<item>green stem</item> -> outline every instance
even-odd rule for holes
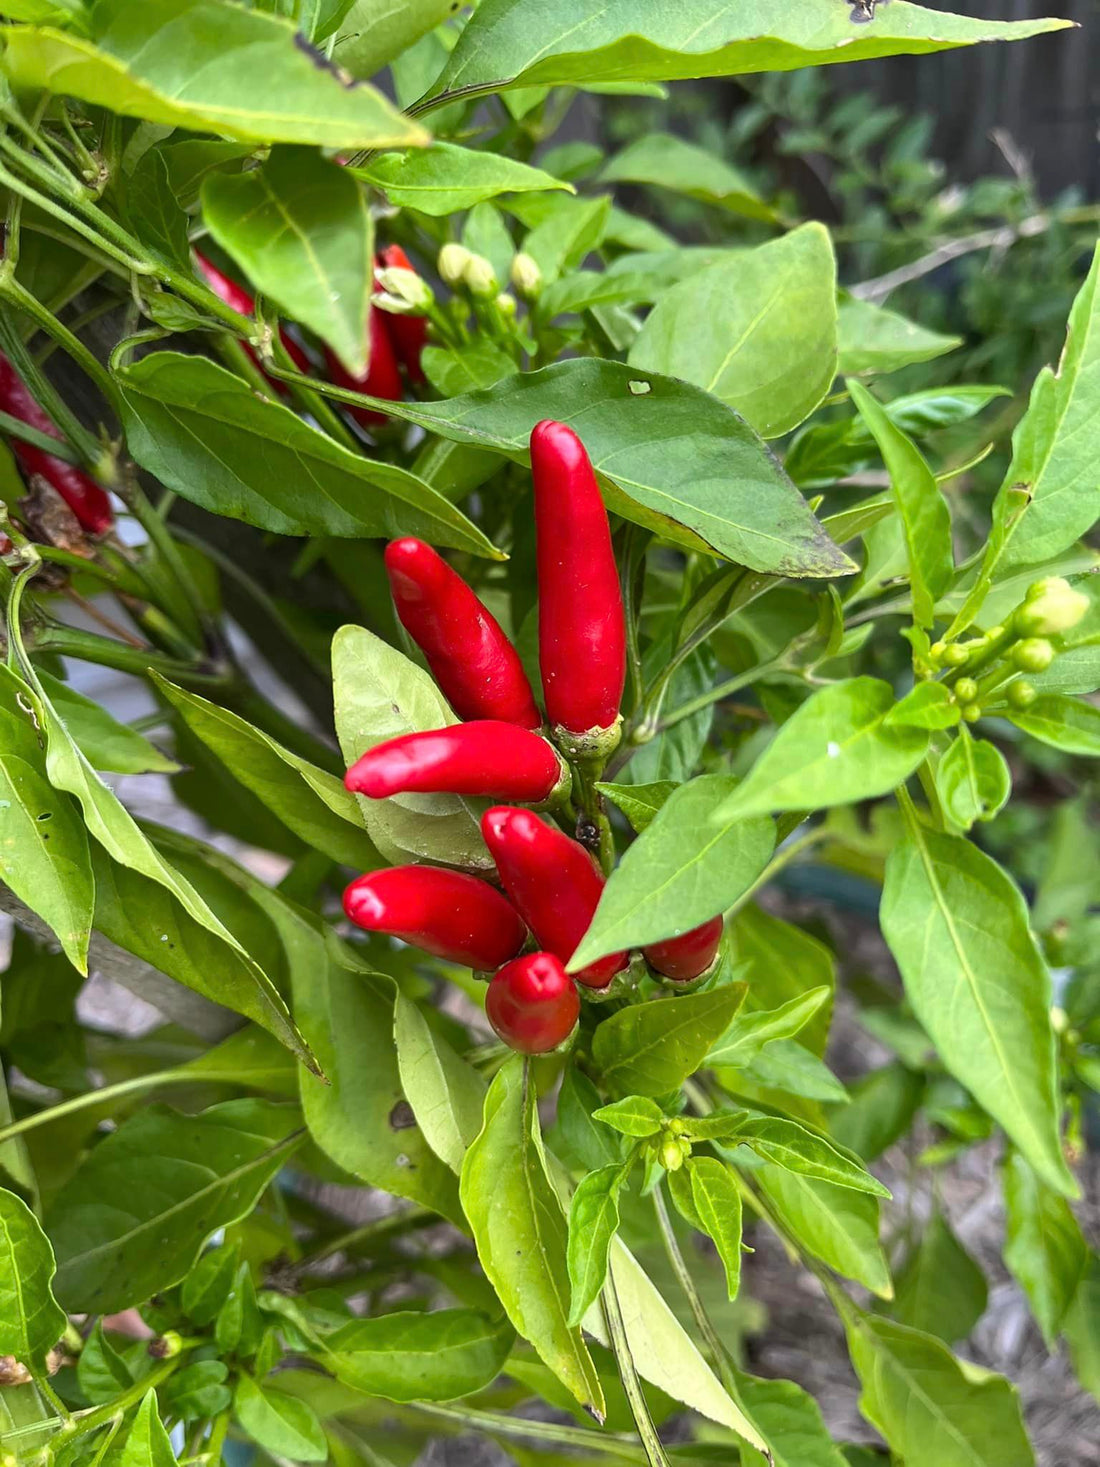
[[[227,1410],[220,1413],[214,1420],[203,1456],[206,1462],[213,1467],[219,1467],[222,1461],[224,1446],[228,1433],[232,1411]]]
[[[136,473],[130,472],[120,491],[127,506],[144,529],[163,564],[173,586],[171,605],[168,610],[181,629],[185,630],[197,647],[203,644],[207,615],[175,541],[165,521],[150,502],[137,480]]]
[[[601,1293],[601,1305],[620,1376],[649,1467],[671,1467],[670,1463],[655,1427],[644,1394],[630,1347],[612,1272],[609,1269],[607,1280]]]
[[[656,724],[655,733],[663,732],[685,719],[726,698],[773,672],[786,669],[784,658],[776,657],[731,678],[675,709]]]
[[[828,837],[830,833],[825,826],[818,826],[804,836],[783,846],[771,860],[757,879],[737,900],[730,910],[731,914],[740,910],[762,889],[772,881],[779,872],[796,860],[807,850],[820,843]]]
[[[651,1194],[662,1240],[671,1265],[690,1307],[697,1326],[727,1389],[735,1390],[735,1383],[732,1379],[733,1361],[710,1319],[679,1246],[664,1199],[663,1183],[655,1187]]]
[[[82,456],[68,443],[61,439],[57,439],[25,422],[0,410],[0,429],[6,436],[18,439],[48,452],[57,458],[75,465],[81,465],[83,461]]]
[[[157,671],[170,680],[197,689],[227,689],[233,686],[234,676],[230,668],[207,659],[188,661],[168,656],[151,649],[134,648],[98,634],[65,625],[50,623],[35,629],[30,648],[38,652],[48,651],[80,659],[142,677],[151,669]]]
[[[418,1414],[449,1423],[457,1427],[507,1439],[527,1440],[577,1448],[587,1452],[604,1453],[618,1457],[638,1455],[633,1440],[619,1434],[592,1431],[582,1428],[522,1419],[480,1409],[417,1402],[411,1404],[411,1409]]]
[[[0,312],[0,340],[17,373],[33,396],[69,443],[76,449],[80,461],[95,473],[103,467],[104,447],[79,421],[39,365],[18,333],[8,312]],[[66,329],[0,265],[0,298],[37,321],[43,313],[51,326],[64,334]],[[92,379],[96,381],[104,374],[100,365],[81,343],[72,338],[76,345],[75,359],[87,370],[83,357],[90,358]]]

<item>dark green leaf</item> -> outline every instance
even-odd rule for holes
[[[746,217],[768,221],[774,219],[774,212],[761,198],[750,182],[723,158],[678,136],[660,132],[647,132],[613,157],[600,173],[600,183],[642,183],[673,191]]]
[[[596,786],[626,817],[636,834],[640,834],[651,824],[663,806],[678,787],[675,782],[664,780],[652,784],[620,785],[609,783],[601,783]]]
[[[745,997],[745,984],[735,983],[709,991],[662,998],[630,1006],[610,1016],[597,1027],[591,1052],[605,1082],[619,1091],[659,1097],[675,1090],[703,1064],[713,1043],[728,1027]]]

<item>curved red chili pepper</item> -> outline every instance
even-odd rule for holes
[[[529,811],[499,806],[485,812],[480,826],[489,851],[493,856],[506,892],[541,945],[567,964],[589,927],[605,883],[589,853],[580,844]],[[595,989],[605,988],[628,961],[628,954],[621,952],[606,956],[575,975],[577,981]]]
[[[344,783],[349,790],[375,798],[385,798],[405,792],[446,793],[539,803],[548,799],[568,773],[554,747],[539,735],[509,723],[492,720],[481,720],[396,737],[369,750],[348,770]]]
[[[339,387],[391,401],[400,401],[403,395],[403,385],[393,341],[389,332],[389,317],[372,304],[368,318],[370,350],[368,365],[364,373],[356,375],[349,372],[330,349],[325,350],[326,363],[331,381]],[[371,409],[345,404],[345,408],[358,422],[367,427],[379,425],[388,421],[386,414]]]
[[[724,930],[723,917],[719,915],[683,934],[649,945],[643,949],[644,956],[655,970],[672,980],[689,981],[698,977],[708,969],[716,956]]]
[[[401,622],[425,655],[436,681],[459,718],[499,720],[533,730],[540,727],[542,720],[517,651],[477,595],[434,549],[418,538],[408,537],[390,543],[384,555],[393,599]]]
[[[491,980],[486,995],[486,1013],[495,1032],[511,1048],[525,1054],[541,1054],[557,1048],[574,1031],[580,1012],[580,1003],[576,988],[559,959],[550,952],[539,952],[516,958],[498,971]]]
[[[536,425],[530,440],[536,521],[539,610],[539,655],[547,712],[551,724],[577,736],[613,727],[618,719],[626,667],[626,641],[622,597],[607,515],[588,455],[577,435],[564,424],[547,420]]]
[[[53,487],[68,506],[82,528],[89,534],[105,534],[115,521],[108,493],[82,470],[36,446],[13,437],[9,442],[18,461],[28,474],[37,474]],[[55,439],[62,440],[62,434],[33,397],[6,355],[0,352],[0,409]]]
[[[255,299],[245,288],[225,275],[215,264],[197,250],[194,255],[204,277],[215,294],[226,304],[244,316],[253,317],[255,309]],[[299,372],[306,374],[310,368],[309,358],[299,344],[280,325],[280,339]],[[271,377],[264,371],[261,359],[251,344],[244,342],[243,346],[252,361],[277,390],[285,396],[290,392],[287,384]]]
[[[391,935],[447,961],[486,971],[493,970],[516,955],[526,939],[526,927],[505,896],[488,884],[469,874],[420,865],[386,868],[359,877],[346,888],[342,904],[349,919],[364,930]]]
[[[417,385],[426,380],[421,365],[421,355],[427,340],[428,320],[425,316],[390,314],[386,323],[398,357],[410,381]],[[400,245],[392,244],[381,250],[378,257],[383,267],[415,270],[409,259]]]

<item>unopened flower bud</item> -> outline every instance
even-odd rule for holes
[[[382,307],[396,314],[410,314],[423,315],[430,310],[434,302],[434,297],[429,285],[414,271],[400,267],[387,267],[376,272],[376,279],[389,303]],[[383,298],[375,296],[375,303],[383,306]]]
[[[977,682],[972,678],[961,678],[955,685],[954,691],[957,701],[962,704],[969,704],[975,702],[980,694]]]
[[[437,261],[437,270],[444,283],[453,289],[463,283],[467,264],[471,257],[471,252],[459,243],[449,242],[441,248]]]
[[[1064,577],[1048,577],[1034,583],[1027,591],[1024,603],[1016,610],[1013,627],[1019,634],[1029,637],[1046,637],[1058,635],[1077,625],[1089,610],[1089,598],[1083,593],[1074,589]]]
[[[515,298],[506,292],[501,292],[496,298],[495,304],[505,318],[510,319],[514,319],[516,315],[517,309]]]
[[[1012,660],[1020,671],[1030,673],[1040,673],[1046,670],[1054,660],[1054,649],[1050,642],[1041,638],[1031,637],[1018,642],[1012,652]]]
[[[491,262],[484,257],[476,254],[469,254],[463,273],[463,282],[470,293],[475,299],[484,300],[494,299],[500,291],[500,284]]]
[[[968,723],[976,723],[982,716],[982,710],[979,704],[975,702],[966,704],[961,709],[961,716],[964,721]]]
[[[1013,681],[1006,690],[1006,697],[1010,707],[1018,711],[1022,711],[1029,707],[1038,696],[1037,691],[1032,684],[1024,679],[1020,678]]]
[[[155,1359],[162,1360],[173,1358],[180,1353],[182,1346],[182,1339],[177,1331],[168,1331],[150,1341],[147,1350],[150,1357]]]
[[[677,1138],[668,1137],[662,1143],[659,1150],[659,1159],[667,1171],[672,1172],[679,1170],[685,1159],[683,1150]]]
[[[956,668],[965,665],[969,658],[969,650],[964,646],[957,644],[947,646],[941,658],[948,667]]]
[[[513,259],[510,273],[511,283],[521,298],[528,301],[536,299],[542,290],[543,278],[541,269],[536,261],[528,253],[520,252]]]

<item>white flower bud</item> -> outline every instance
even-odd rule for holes
[[[523,300],[534,300],[541,292],[543,281],[541,269],[535,260],[528,254],[520,252],[513,259],[510,275],[512,285]]]
[[[494,299],[500,291],[500,285],[491,262],[479,255],[469,253],[463,274],[463,283],[475,299],[486,300]]]
[[[467,264],[471,257],[470,251],[460,244],[451,242],[444,245],[440,251],[437,261],[437,269],[442,281],[453,289],[463,283]]]
[[[1090,602],[1088,596],[1076,590],[1063,577],[1048,577],[1033,584],[1027,591],[1024,603],[1015,613],[1014,628],[1020,635],[1045,637],[1058,635],[1076,626],[1089,610]]]

